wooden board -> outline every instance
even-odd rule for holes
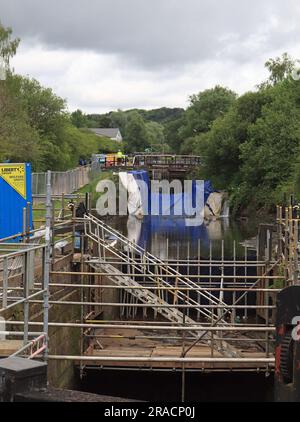
[[[85,366],[120,367],[126,368],[157,369],[182,369],[182,363],[173,360],[182,357],[182,343],[169,339],[167,334],[162,340],[157,340],[145,338],[140,339],[134,337],[143,336],[156,335],[155,330],[151,331],[126,328],[122,329],[102,329],[96,330],[96,334],[112,337],[98,338],[103,348],[101,351],[98,346],[90,347],[86,353],[86,356],[105,357],[115,357],[120,359],[113,362],[99,360],[84,362]],[[256,370],[260,367],[263,371],[266,367],[266,363],[254,363],[234,362],[230,363],[218,362],[205,362],[185,362],[184,368],[192,370]],[[210,347],[205,345],[196,345],[186,355],[187,358],[212,358]],[[148,357],[157,358],[169,358],[168,361],[154,362],[127,362],[121,359],[126,357],[135,358]],[[243,358],[264,358],[265,354],[258,351],[247,351],[240,349]],[[221,353],[214,350],[213,358],[217,358],[224,357]],[[186,341],[185,348],[189,345]]]
[[[183,351],[182,347],[155,347],[152,356],[155,357],[171,357],[169,358],[176,357],[181,357]],[[211,355],[211,349],[208,347],[202,346],[204,347],[198,347],[196,346],[190,350],[187,354],[186,357],[195,358],[206,357],[210,357]],[[217,357],[222,357],[222,355],[218,352],[214,351],[214,356]]]
[[[23,341],[21,340],[3,340],[1,341],[0,342],[0,355],[1,357],[5,357],[9,356],[17,351],[22,348],[23,344]]]
[[[127,348],[123,347],[121,348],[109,348],[102,350],[93,350],[92,356],[99,356],[122,357],[151,357],[153,350],[152,348]]]

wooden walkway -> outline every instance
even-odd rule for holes
[[[162,339],[156,340],[138,338],[145,336],[149,336],[149,331],[145,332],[141,330],[129,329],[109,330],[111,329],[99,329],[96,333],[98,340],[94,342],[86,351],[85,356],[94,357],[98,360],[90,360],[86,363],[88,367],[104,367],[144,369],[182,369],[182,363],[175,360],[181,358],[183,349],[181,341],[175,340]],[[214,350],[213,355],[210,347],[205,345],[197,345],[187,353],[186,358],[195,358],[198,362],[184,362],[185,369],[194,370],[211,370],[215,369],[224,370],[267,370],[267,364],[262,362],[217,362],[225,356]],[[261,358],[262,359],[266,358],[266,354],[259,351],[259,348],[253,345],[244,349],[239,349],[242,358],[251,359]],[[217,359],[212,362],[207,362],[205,359],[213,357]],[[185,348],[191,343],[187,340],[185,344]],[[268,369],[272,369],[274,365],[271,362]],[[107,361],[106,358],[114,358],[114,361]],[[155,357],[155,362],[146,361]],[[133,359],[130,362],[126,361],[127,358]],[[152,335],[160,335],[153,331]],[[145,362],[140,360],[145,357]],[[139,358],[134,362],[133,358]],[[102,356],[104,360],[99,360]]]

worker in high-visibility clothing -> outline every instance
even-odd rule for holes
[[[122,165],[124,160],[124,155],[120,149],[117,154],[117,161],[118,165]]]

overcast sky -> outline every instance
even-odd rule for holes
[[[15,35],[23,39],[12,65],[16,72],[37,78],[42,84],[52,87],[57,94],[67,99],[71,111],[79,107],[86,112],[104,112],[116,109],[140,108],[152,108],[164,106],[186,107],[189,95],[220,84],[242,93],[253,88],[267,76],[263,63],[269,58],[278,56],[286,51],[295,58],[300,58],[300,0],[87,0],[0,0],[0,19],[3,25],[12,27]]]

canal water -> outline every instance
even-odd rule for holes
[[[229,218],[223,218],[213,221],[205,221],[201,226],[189,226],[186,219],[178,217],[147,216],[140,220],[134,216],[127,217],[115,217],[108,223],[131,240],[137,243],[142,247],[156,256],[163,260],[172,259],[191,259],[200,256],[207,259],[210,254],[215,258],[221,258],[223,247],[225,259],[229,259],[233,258],[235,247],[237,256],[244,257],[245,253],[245,248],[247,245],[247,254],[255,253],[256,245],[255,238],[258,231],[259,222],[253,219],[251,220],[239,221]]]
[[[148,216],[141,219],[132,216],[124,218],[115,218],[108,223],[112,225],[130,239],[155,256],[166,262],[181,274],[189,276],[199,276],[199,281],[192,280],[204,284],[214,280],[216,288],[221,281],[221,276],[250,276],[245,279],[245,284],[251,282],[251,277],[257,276],[257,268],[251,263],[257,259],[257,245],[256,238],[259,223],[254,220],[238,221],[228,218],[222,218],[217,220],[205,221],[201,226],[190,226],[186,224],[186,219],[177,217]],[[230,292],[224,292],[224,301],[229,305],[243,296],[243,292],[236,292],[235,296]],[[255,317],[255,310],[247,310],[237,309],[237,317],[249,320]],[[253,290],[242,300],[241,305],[256,305],[256,294]],[[224,267],[217,265],[212,261],[222,261],[222,257],[226,261],[240,261],[246,263],[235,266],[228,264]],[[195,300],[200,300],[193,291],[190,296]],[[207,263],[200,266],[196,265],[199,259]],[[212,292],[213,296],[219,297],[219,292]],[[168,282],[172,284],[175,280],[169,278]],[[213,275],[217,278],[212,280],[208,277]],[[195,317],[192,309],[190,316]],[[126,265],[123,269],[126,273]],[[205,299],[202,304],[206,304]]]

